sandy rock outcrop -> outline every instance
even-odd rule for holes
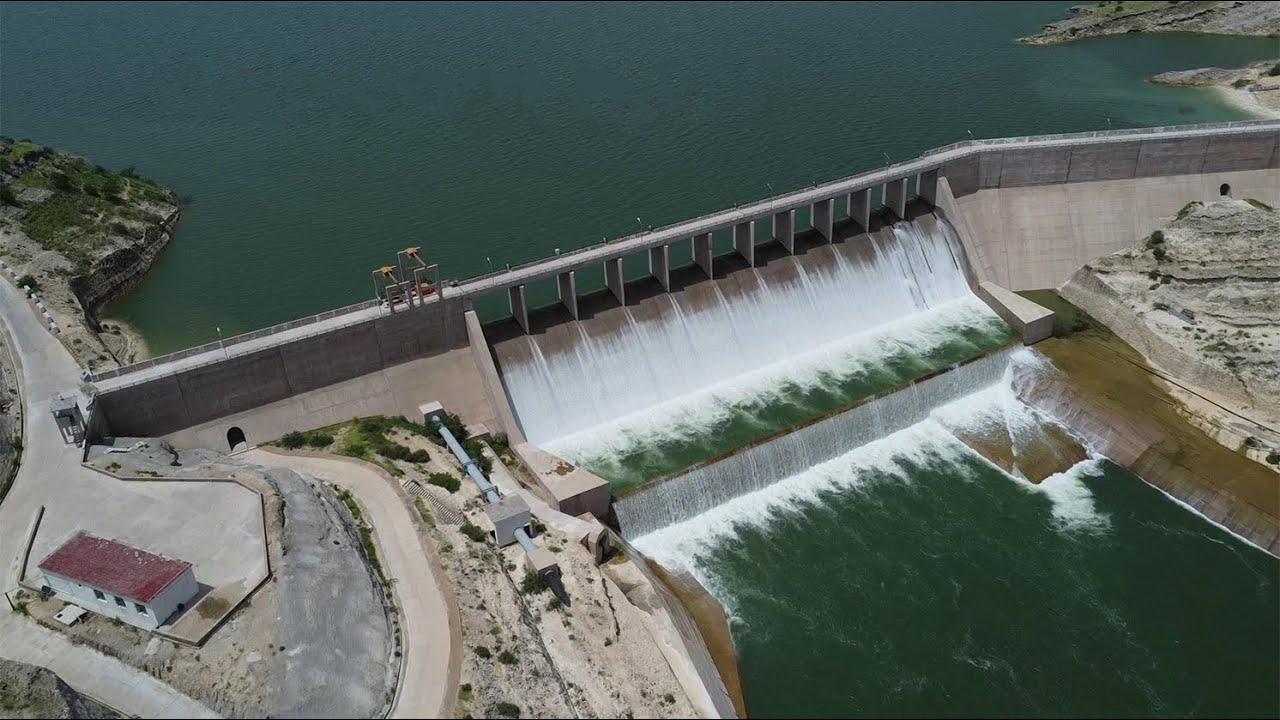
[[[1259,424],[1273,428],[1280,425],[1280,213],[1260,203],[1226,199],[1206,204],[1192,203],[1182,210],[1176,220],[1131,248],[1109,255],[1079,270],[1061,289],[1063,296],[1105,324],[1159,368],[1199,394]]]
[[[1188,32],[1214,34],[1268,36],[1280,35],[1280,3],[1237,0],[1228,1],[1143,3],[1107,2],[1071,7],[1071,18],[1042,26],[1040,34],[1019,38],[1020,43],[1041,45],[1062,43],[1105,35],[1144,32]]]

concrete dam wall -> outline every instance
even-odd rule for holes
[[[113,433],[122,436],[161,436],[266,405],[417,360],[469,347],[464,318],[467,299],[456,297],[378,317],[370,321],[328,331],[157,377],[152,373],[136,384],[121,384],[98,395],[97,401]],[[127,382],[128,374],[118,379]]]
[[[799,254],[798,266],[809,268],[837,260],[843,250],[806,249],[805,236],[823,245],[874,228],[873,210],[883,205],[892,216],[906,217],[911,185],[925,205],[937,207],[955,225],[978,278],[1019,288],[1054,286],[1075,268],[1123,240],[1131,243],[1144,227],[1221,184],[1230,183],[1237,198],[1246,194],[1276,204],[1279,122],[1250,122],[965,142],[934,150],[908,161],[529,264],[444,287],[445,298],[393,313],[372,303],[322,315],[323,321],[296,321],[88,378],[98,386],[100,408],[115,435],[178,436],[185,442],[209,444],[212,425],[275,405],[276,419],[263,425],[263,432],[303,428],[347,410],[392,412],[404,398],[361,404],[356,396],[369,389],[354,380],[381,375],[376,391],[390,399],[392,384],[416,377],[415,394],[432,393],[441,397],[414,397],[414,402],[440,399],[472,409],[500,429],[519,431],[502,411],[506,396],[480,381],[478,350],[484,343],[468,337],[463,316],[472,297],[505,291],[523,331],[530,330],[523,286],[531,282],[555,282],[569,317],[650,312],[644,297],[673,290],[697,301],[696,276],[723,278],[725,269],[756,268],[732,282],[748,285],[752,273],[765,277],[776,271],[770,256]],[[610,293],[579,309],[574,273],[603,272]],[[654,279],[642,284],[622,282],[621,257],[647,253]],[[693,242],[696,265],[684,270],[669,267],[666,249],[671,242]],[[735,241],[733,258],[712,257],[711,232],[731,231]],[[426,364],[427,359],[462,351],[471,359]],[[772,232],[756,241],[756,226],[772,220]],[[570,325],[545,331],[555,338],[577,330]],[[1096,241],[1100,229],[1108,233],[1106,242]],[[549,343],[573,344],[567,336]]]

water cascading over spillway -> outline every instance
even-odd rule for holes
[[[1005,349],[825,418],[778,437],[747,448],[728,457],[691,470],[618,499],[613,505],[621,528],[627,537],[638,537],[702,513],[735,498],[762,489],[848,452],[852,449],[887,436],[924,421],[940,408],[1005,380],[1014,354],[1026,352],[1020,349]]]
[[[957,328],[994,336],[993,346],[1008,339],[1008,328],[968,290],[961,264],[962,250],[950,225],[929,216],[847,242],[825,247],[805,258],[785,258],[767,266],[645,301],[660,307],[645,318],[639,309],[625,308],[607,328],[596,320],[574,323],[567,340],[556,342],[533,336],[510,341],[516,350],[498,349],[505,384],[527,438],[555,453],[599,471],[595,464],[659,442],[665,434],[692,435],[713,426],[772,393],[803,397],[813,387],[838,383],[851,371],[876,372],[875,361],[904,365],[901,357],[934,353],[943,339],[960,337]]]

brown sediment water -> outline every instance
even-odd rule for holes
[[[1224,446],[1186,419],[1187,409],[1164,388],[1164,381],[1134,348],[1086,316],[1084,322],[1067,323],[1077,329],[1036,344],[1036,349],[1051,361],[1059,372],[1024,376],[1014,381],[1019,398],[1059,419],[1098,450],[1153,485],[1271,553],[1280,556],[1280,473],[1247,457],[1243,452]]]

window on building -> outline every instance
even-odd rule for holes
[[[116,604],[120,607],[124,608],[126,605],[125,601],[121,598],[117,596],[113,596]]]
[[[146,607],[141,604],[135,603],[134,605],[136,610],[139,614],[146,615],[147,611]]]
[[[105,602],[106,598],[105,594],[102,591],[94,589],[94,595],[97,600]]]

